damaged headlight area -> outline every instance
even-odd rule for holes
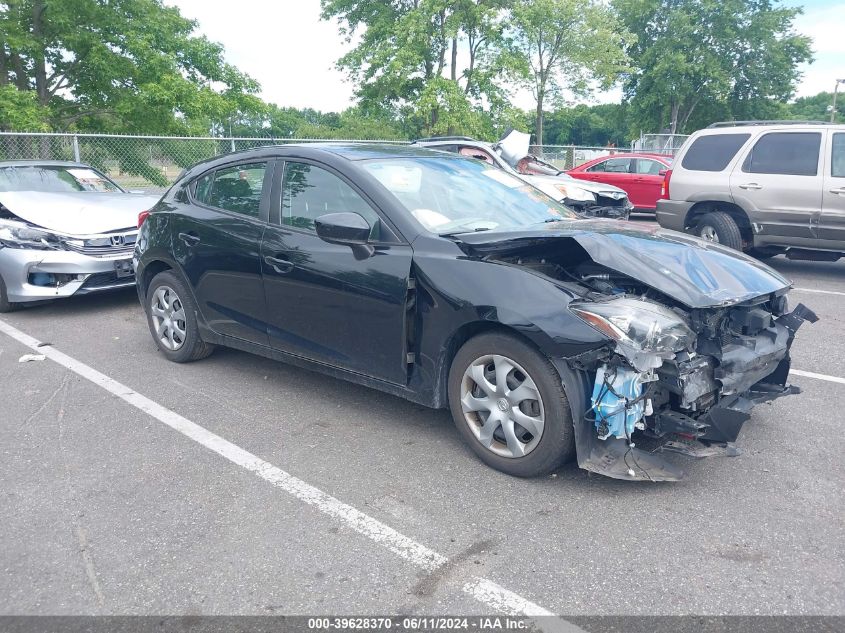
[[[693,348],[696,336],[679,315],[668,308],[652,302],[624,297],[603,303],[576,303],[571,305],[571,310],[589,324],[618,342],[638,352],[653,353],[659,356]]]
[[[563,194],[565,198],[572,201],[596,203],[597,199],[593,193],[574,185],[566,184],[556,184],[555,188]]]
[[[682,471],[659,455],[663,452],[677,452],[694,458],[740,453],[733,445],[753,406],[798,391],[786,383],[790,366],[789,349],[796,331],[803,321],[816,322],[816,315],[800,303],[791,313],[784,294],[777,294],[725,308],[686,310],[628,296],[593,303],[579,302],[570,306],[573,313],[615,342],[607,351],[579,360],[579,366],[592,376],[591,396],[577,442],[580,466],[589,470],[621,479],[677,480],[683,476]],[[633,433],[638,432],[637,443],[650,445],[648,452],[635,447]]]
[[[0,219],[0,247],[27,249],[54,250],[62,248],[62,242],[60,237],[48,231],[35,228],[23,222],[6,219]]]

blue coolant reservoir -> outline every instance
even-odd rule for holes
[[[597,370],[592,397],[592,408],[595,413],[595,424],[600,440],[608,437],[627,438],[634,432],[635,425],[643,416],[645,405],[643,400],[632,405],[628,404],[638,398],[642,393],[641,374],[632,370],[618,367],[610,370],[604,365]],[[611,386],[612,390],[608,388],[606,382]]]

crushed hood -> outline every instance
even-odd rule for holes
[[[627,198],[627,193],[622,189],[613,185],[598,182],[586,181],[574,178],[564,173],[556,175],[520,175],[533,184],[546,183],[556,184],[562,183],[568,186],[574,186],[595,194],[599,194],[618,199]]]
[[[141,211],[148,210],[158,202],[160,196],[122,193],[78,192],[64,193],[24,191],[20,192],[0,192],[0,203],[12,213],[25,221],[54,232],[69,235],[90,235],[123,230],[136,227],[138,215]]]
[[[550,242],[559,242],[561,249],[566,249],[574,240],[594,262],[638,280],[692,308],[716,307],[737,303],[788,288],[792,284],[776,271],[756,260],[734,250],[680,233],[659,228],[639,227],[631,223],[606,220],[564,220],[516,231],[494,231],[463,234],[456,238],[477,254],[505,254],[537,246],[548,247]]]

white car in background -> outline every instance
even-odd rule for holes
[[[131,259],[137,235],[138,214],[156,204],[160,196],[128,193],[99,171],[82,163],[53,161],[0,161],[0,312],[7,312],[22,304],[134,286],[135,282]]]
[[[633,207],[625,191],[612,185],[583,181],[573,178],[552,165],[529,154],[530,135],[513,130],[496,144],[489,144],[466,137],[458,136],[428,138],[415,141],[413,145],[460,154],[492,164],[540,189],[545,194],[587,216],[627,219]]]

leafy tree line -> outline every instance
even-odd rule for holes
[[[811,61],[811,41],[794,31],[793,22],[800,9],[782,7],[776,0],[342,0],[321,0],[322,19],[333,21],[352,47],[336,64],[355,84],[356,105],[338,114],[282,107],[258,99],[259,84],[224,61],[222,46],[194,34],[197,24],[158,0],[0,0],[0,129],[158,134],[269,136],[273,137],[407,139],[426,135],[466,134],[495,140],[510,126],[532,132],[536,143],[626,146],[641,131],[686,133],[717,120],[760,118],[827,118],[828,93],[791,102],[801,63]],[[613,85],[622,85],[624,97],[621,104],[574,105],[570,103]],[[529,91],[535,104],[530,113],[513,108],[512,99],[516,90]]]

